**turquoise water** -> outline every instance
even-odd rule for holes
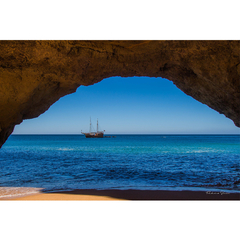
[[[240,135],[116,135],[117,138],[87,139],[82,135],[12,135],[0,150],[0,187],[24,188],[41,188],[47,191],[58,190],[89,189],[150,189],[155,190],[159,189],[192,190],[219,189],[240,192]]]

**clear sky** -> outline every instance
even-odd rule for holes
[[[106,130],[105,134],[208,134],[240,134],[240,129],[236,127],[232,121],[216,111],[188,96],[176,87],[171,81],[160,78],[138,77],[125,78],[117,77],[111,77],[91,86],[80,86],[75,93],[65,96],[51,106],[49,110],[37,118],[23,121],[23,123],[15,127],[14,134],[80,134],[82,130],[88,133],[89,129],[89,121],[91,116],[93,126],[96,128],[97,117],[99,121],[100,130]]]

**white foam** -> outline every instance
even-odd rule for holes
[[[217,152],[221,153],[219,152],[225,152],[223,150],[209,149],[200,149],[198,150],[194,150],[186,151],[186,153],[219,153]]]
[[[71,148],[60,148],[57,150],[64,151],[73,151],[75,149]]]
[[[28,195],[35,194],[39,193],[43,188],[39,188],[17,187],[0,187],[0,198],[10,198],[22,196]]]

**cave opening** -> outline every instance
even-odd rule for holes
[[[182,92],[169,80],[160,78],[138,77],[129,78],[111,77],[91,86],[80,86],[77,92],[60,99],[47,111],[36,119],[26,120],[17,127],[1,149],[0,161],[2,170],[0,196],[21,195],[35,193],[45,193],[44,197],[49,198],[53,192],[65,191],[69,194],[74,193],[77,198],[80,194],[100,195],[99,189],[108,190],[111,197],[117,197],[113,194],[117,189],[117,193],[132,190],[133,192],[146,190],[147,197],[139,197],[143,199],[152,199],[149,195],[149,191],[189,191],[224,190],[232,193],[239,192],[239,135],[235,135],[237,131],[232,121]],[[81,135],[81,130],[88,130],[90,116],[94,124],[98,118],[101,128],[106,129],[106,134],[116,134],[115,138],[88,139]],[[129,195],[122,198],[129,199]],[[189,195],[182,198],[188,199]],[[233,135],[223,135],[227,133]]]
[[[94,126],[98,118],[101,128],[106,130],[106,134],[238,134],[239,130],[230,119],[226,118],[207,106],[197,101],[184,93],[174,85],[171,81],[161,78],[139,77],[110,77],[96,84],[88,86],[80,86],[75,93],[63,97],[49,108],[50,109],[36,119],[24,120],[21,124],[16,126],[13,134],[81,134],[81,130],[87,131],[89,127],[89,119],[91,116]]]

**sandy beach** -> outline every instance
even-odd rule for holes
[[[240,200],[240,193],[232,193],[221,191],[217,192],[213,191],[174,191],[152,190],[103,190],[88,189],[84,190],[79,190],[60,192],[53,192],[49,193],[45,192],[23,196],[14,197],[10,198],[3,198],[0,200],[16,200],[23,201],[28,200],[32,201],[36,200],[40,201],[44,200],[53,201],[61,200],[64,201],[70,200],[71,201],[98,201],[131,200]]]

